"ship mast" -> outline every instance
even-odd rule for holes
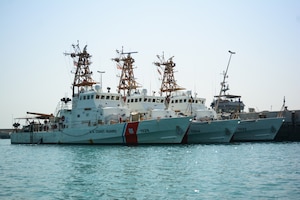
[[[73,63],[75,67],[74,78],[72,86],[72,95],[73,97],[79,94],[79,93],[82,87],[86,90],[87,90],[97,83],[92,79],[91,74],[92,76],[92,71],[90,71],[89,65],[92,64],[90,60],[91,56],[87,51],[87,44],[84,48],[82,52],[81,50],[78,43],[77,45],[72,45],[74,52],[72,53],[64,53],[65,55],[69,55],[73,59]]]
[[[215,108],[216,113],[217,112],[219,104],[221,97],[222,92],[224,92],[225,93],[228,89],[228,85],[226,89],[225,83],[226,83],[225,81],[228,76],[227,75],[228,70],[232,55],[236,53],[229,50],[228,53],[229,51],[230,55],[226,70],[223,74],[223,81],[221,83],[221,87],[218,98]]]
[[[121,92],[123,89],[123,94],[124,96],[128,95],[128,97],[131,93],[133,89],[134,90],[140,87],[141,87],[137,82],[134,76],[133,67],[134,60],[131,56],[131,54],[135,53],[139,53],[137,52],[123,52],[123,47],[121,51],[121,52],[117,50],[116,52],[119,54],[119,57],[111,59],[116,62],[117,66],[118,69],[122,70],[121,73],[121,74],[118,87],[118,93],[122,93]]]
[[[172,60],[174,56],[173,56],[166,61],[165,60],[164,55],[161,56],[157,55],[159,62],[154,62],[155,65],[163,70],[162,81],[160,89],[160,91],[161,97],[164,92],[168,98],[169,97],[173,91],[182,90],[184,90],[184,88],[182,88],[178,85],[177,84],[174,75],[174,68],[176,64]]]

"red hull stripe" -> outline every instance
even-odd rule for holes
[[[125,132],[125,138],[126,144],[136,144],[138,143],[137,136],[137,131],[139,122],[131,122],[127,124]]]

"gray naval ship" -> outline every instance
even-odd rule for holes
[[[284,117],[279,115],[271,115],[267,117],[260,114],[256,112],[244,112],[244,103],[240,100],[241,96],[235,95],[228,95],[224,94],[220,96],[215,96],[219,98],[213,101],[211,105],[212,109],[216,107],[217,101],[219,101],[218,112],[220,117],[224,119],[232,119],[237,118],[241,120],[232,138],[231,142],[250,141],[274,141],[284,121]],[[234,98],[238,98],[238,100],[234,100]]]
[[[261,118],[248,115],[242,115],[244,112],[244,104],[241,100],[241,96],[228,94],[229,87],[226,83],[227,75],[232,55],[236,52],[228,51],[230,55],[226,70],[223,74],[223,80],[221,83],[221,87],[219,95],[215,96],[211,106],[218,114],[220,119],[233,119],[237,118],[241,120],[232,138],[232,142],[243,141],[273,141],[275,138],[285,118],[281,116],[277,116],[265,118]]]
[[[266,123],[262,121],[271,121],[270,119],[276,120],[276,118],[285,118],[277,133],[273,139],[275,141],[300,141],[300,110],[288,110],[288,108],[285,104],[285,98],[283,101],[283,105],[281,110],[275,111],[266,111],[258,112],[253,108],[249,108],[248,112],[244,112],[245,104],[241,100],[241,96],[228,94],[224,94],[219,96],[215,96],[216,99],[211,103],[211,107],[214,108],[219,100],[218,111],[223,118],[234,118],[238,117],[241,121],[238,128],[236,132],[241,132],[245,131],[245,122],[249,123],[254,125],[254,121],[264,123]],[[228,85],[223,91],[224,93],[229,90]],[[237,139],[237,133],[234,134],[233,140]],[[269,129],[274,132],[274,128]]]
[[[279,130],[274,140],[277,141],[300,141],[300,110],[288,110],[288,106],[283,106],[284,108],[283,110],[277,111],[268,111],[256,112],[250,108],[250,112],[251,110],[254,112],[242,113],[240,114],[240,118],[243,119],[250,118],[254,119],[265,118],[272,118],[277,116],[281,116],[285,118],[285,120]]]

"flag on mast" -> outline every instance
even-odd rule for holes
[[[122,66],[121,68],[120,64],[117,63],[117,69],[122,70]]]

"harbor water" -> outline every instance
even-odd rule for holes
[[[0,162],[0,199],[144,199],[300,199],[300,142],[247,143],[237,143],[225,145],[162,145],[136,146],[66,145],[11,145],[9,139],[1,139],[0,144],[1,157]]]

